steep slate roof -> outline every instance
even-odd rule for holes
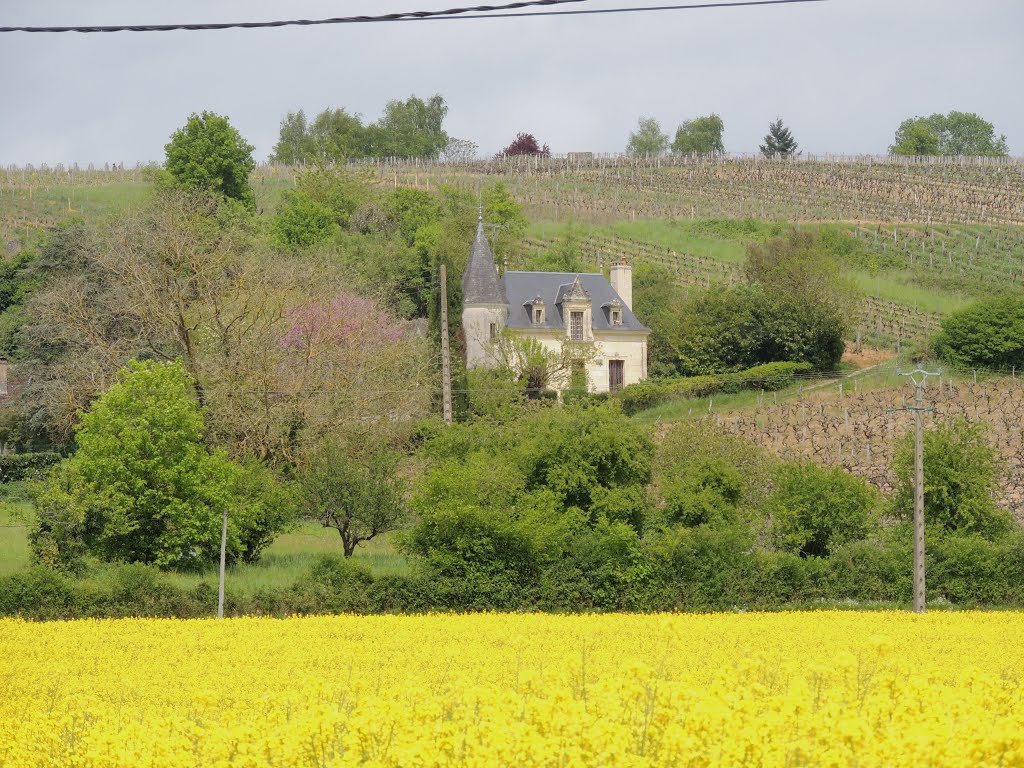
[[[592,302],[593,331],[649,331],[622,302],[623,321],[621,325],[611,326],[608,305],[615,300],[622,301],[603,274],[590,274],[506,271],[501,278],[501,283],[510,305],[507,326],[511,328],[528,329],[563,329],[565,325],[559,301],[571,288],[577,279]],[[538,296],[543,300],[545,307],[545,322],[537,325],[531,322],[528,305]]]
[[[504,304],[508,303],[501,284],[498,279],[494,258],[484,233],[482,218],[478,223],[478,227],[468,264],[464,273],[462,283],[464,304]]]

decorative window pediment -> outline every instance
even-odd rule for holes
[[[579,274],[563,297],[563,302],[590,302],[590,297],[582,285]]]

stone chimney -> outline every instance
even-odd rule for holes
[[[632,272],[631,265],[624,260],[620,262],[612,265],[610,269],[610,282],[612,287],[619,296],[627,308],[632,309]]]

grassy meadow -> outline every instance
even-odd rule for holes
[[[343,555],[341,541],[337,531],[309,522],[302,522],[291,530],[277,537],[256,563],[230,565],[226,574],[226,580],[234,592],[240,595],[249,595],[263,587],[286,587],[307,572],[314,561],[323,554]],[[18,571],[30,565],[31,557],[28,534],[35,515],[29,501],[2,501],[0,505],[0,576]],[[376,576],[407,574],[409,569],[407,559],[395,549],[393,537],[386,535],[361,545],[353,556],[355,561],[365,566]],[[204,582],[216,585],[218,574],[215,566],[202,571],[168,572],[168,582],[187,589]],[[102,581],[105,577],[105,568],[97,563],[91,563],[86,575],[87,579]],[[19,482],[0,487],[0,492],[12,490],[7,486],[21,486]]]

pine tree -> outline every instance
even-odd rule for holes
[[[760,146],[761,153],[767,157],[789,157],[795,154],[798,145],[789,128],[785,127],[781,118],[769,124],[769,134],[764,137],[765,143]]]

